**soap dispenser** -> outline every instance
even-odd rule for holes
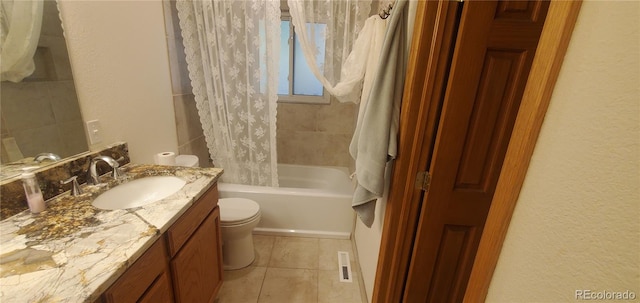
[[[46,207],[44,199],[37,180],[34,173],[30,172],[26,172],[21,175],[22,181],[29,208],[31,212],[36,214],[44,211]]]

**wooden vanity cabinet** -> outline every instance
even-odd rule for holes
[[[215,184],[183,214],[118,280],[101,297],[103,303],[139,302],[213,302],[222,284],[222,247],[220,227],[220,215],[218,205],[218,192]]]
[[[222,284],[222,246],[220,228],[220,214],[217,206],[218,198],[217,186],[214,186],[203,195],[166,233],[169,251],[171,258],[170,265],[176,302],[213,302]]]
[[[166,243],[162,236],[102,295],[102,302],[106,303],[147,302],[173,302],[173,290],[169,283],[167,275],[169,270]],[[168,300],[158,301],[154,301],[155,298],[168,298]]]

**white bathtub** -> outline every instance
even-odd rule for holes
[[[349,239],[354,223],[354,212],[351,207],[353,187],[348,175],[348,170],[344,168],[279,164],[278,169],[280,188],[219,183],[220,198],[237,197],[252,199],[260,205],[262,216],[259,224],[254,231],[255,234],[282,235]]]

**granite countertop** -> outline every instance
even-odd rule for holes
[[[25,211],[0,222],[0,302],[93,302],[165,232],[222,174],[222,168],[195,168],[149,165],[129,165],[123,168],[127,175],[117,182],[104,175],[100,181],[109,182],[107,186],[83,186],[84,194],[75,198],[65,194],[47,201],[47,210],[37,215]],[[167,198],[141,207],[123,210],[100,210],[90,204],[99,194],[118,184],[144,176],[174,175],[188,181],[181,190]]]

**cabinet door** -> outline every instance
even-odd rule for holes
[[[179,302],[213,302],[218,291],[222,284],[222,271],[220,225],[219,207],[216,207],[213,212],[209,215],[171,261],[171,269],[176,301]]]
[[[156,280],[153,285],[149,288],[142,298],[137,302],[142,303],[148,303],[169,302],[173,302],[173,296],[171,283],[168,276],[168,272],[163,272]]]

